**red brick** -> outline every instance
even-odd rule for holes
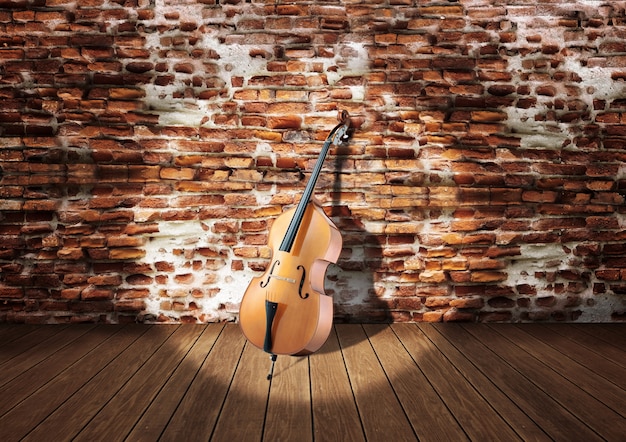
[[[443,322],[474,322],[476,317],[475,313],[463,311],[459,310],[455,308],[452,308],[444,313],[443,318]]]
[[[271,129],[300,129],[302,122],[302,118],[296,115],[288,115],[290,116],[274,117],[267,117],[267,127]]]
[[[143,98],[145,96],[145,92],[141,89],[127,88],[111,88],[109,91],[109,96],[111,99],[122,100],[131,100]]]
[[[190,180],[194,178],[197,170],[190,168],[164,168],[159,171],[159,176],[161,179],[178,180]]]
[[[140,249],[132,248],[116,248],[109,251],[108,255],[109,259],[118,260],[139,259],[145,257],[145,251]]]
[[[81,299],[88,301],[105,300],[109,300],[113,299],[114,295],[113,291],[108,289],[99,289],[95,287],[91,286],[82,290],[81,295]],[[86,309],[90,311],[89,304],[84,304]],[[85,311],[82,307],[80,311]]]
[[[135,313],[143,311],[146,309],[146,303],[144,300],[136,299],[130,300],[120,300],[115,303],[115,311],[120,312],[128,312]]]

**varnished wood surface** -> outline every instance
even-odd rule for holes
[[[336,325],[322,350],[307,357],[279,357],[271,383],[266,377],[270,364],[269,356],[246,342],[236,324],[180,325],[88,325],[42,326],[0,324],[0,441],[158,441],[467,441],[561,440],[566,441],[626,441],[626,324],[442,324]]]

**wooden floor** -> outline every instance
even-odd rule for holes
[[[272,382],[266,379],[270,357],[247,343],[236,324],[201,325],[86,325],[52,326],[0,325],[0,441],[117,441],[308,441],[411,441],[415,440],[464,441],[560,440],[565,441],[626,441],[626,324],[547,325],[419,324],[367,325],[336,325],[324,348],[309,357],[279,357]]]

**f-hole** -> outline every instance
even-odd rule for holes
[[[268,284],[273,274],[274,270],[277,265],[280,265],[280,261],[278,260],[276,260],[272,265],[266,281],[261,281],[260,286],[260,287],[265,288]]]
[[[300,279],[299,290],[299,295],[301,299],[306,299],[309,297],[309,293],[307,293],[303,294],[302,291],[306,275],[306,271],[304,266],[298,264],[297,269],[302,270],[301,281]]]

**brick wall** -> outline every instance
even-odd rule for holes
[[[198,322],[237,319],[238,304],[248,281],[266,267],[270,250],[265,245],[272,219],[297,202],[328,131],[335,125],[338,109],[350,112],[355,130],[348,145],[330,152],[316,194],[343,234],[344,248],[338,264],[329,268],[326,291],[334,296],[337,320],[456,321],[623,321],[626,317],[626,1],[442,0],[315,1],[165,0],[0,0],[0,320],[23,322]]]

